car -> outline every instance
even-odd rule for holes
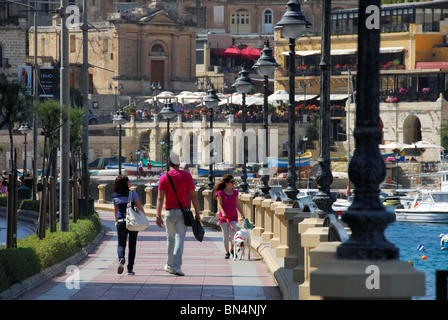
[[[96,125],[98,122],[98,116],[94,114],[89,114],[89,125]]]

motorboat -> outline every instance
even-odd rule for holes
[[[417,222],[448,223],[448,191],[444,190],[435,191],[429,190],[418,190],[413,201],[406,208],[404,205],[400,205],[395,209],[396,221]]]

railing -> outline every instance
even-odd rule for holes
[[[435,102],[439,98],[440,94],[437,90],[433,90],[428,92],[425,92],[421,91],[408,91],[398,92],[384,91],[380,91],[380,102],[394,102],[396,103],[401,102],[413,102],[426,101]],[[391,101],[391,99],[396,98],[395,101]]]

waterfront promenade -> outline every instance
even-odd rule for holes
[[[169,274],[163,270],[166,260],[166,240],[165,229],[157,228],[154,217],[150,218],[151,223],[149,229],[139,233],[137,248],[136,262],[134,267],[135,275],[117,274],[117,237],[110,203],[96,208],[103,222],[104,234],[86,257],[74,265],[77,269],[75,273],[61,273],[18,298],[20,300],[222,300],[226,301],[243,300],[271,300],[294,299],[289,292],[284,296],[275,278],[288,276],[281,273],[282,261],[273,258],[266,247],[254,237],[252,245],[254,248],[250,261],[236,261],[224,259],[221,231],[207,227],[204,242],[195,241],[190,227],[187,233],[182,270],[186,275],[182,277]]]

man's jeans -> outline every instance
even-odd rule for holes
[[[184,241],[187,229],[187,227],[184,222],[183,212],[179,209],[174,210],[167,210],[165,216],[165,220],[167,236],[167,253],[168,257],[167,262],[167,266],[171,268],[175,272],[180,270],[182,263],[182,257],[184,245]]]

